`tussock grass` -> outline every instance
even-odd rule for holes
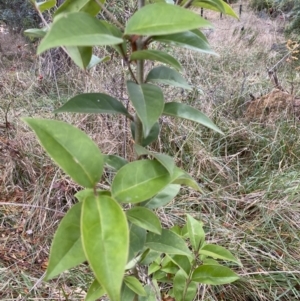
[[[189,122],[165,118],[161,120],[162,136],[152,147],[175,157],[177,165],[185,169],[196,178],[203,190],[202,194],[183,188],[180,196],[158,212],[165,227],[184,222],[185,212],[203,220],[209,241],[226,247],[241,260],[243,268],[233,267],[242,276],[240,282],[218,287],[201,286],[197,300],[237,300],[241,301],[298,300],[300,296],[299,264],[300,232],[299,174],[300,166],[300,134],[299,123],[293,117],[282,119],[271,124],[248,121],[243,117],[250,93],[257,97],[268,92],[273,88],[265,71],[276,64],[284,54],[271,50],[273,44],[282,44],[285,40],[279,32],[283,25],[281,20],[262,20],[250,11],[244,11],[240,22],[226,17],[219,21],[219,14],[210,13],[207,17],[216,25],[214,31],[207,31],[208,38],[219,56],[209,56],[180,50],[169,49],[184,65],[189,82],[195,86],[192,92],[184,92],[174,89],[166,89],[168,100],[179,101],[195,106],[210,116],[226,135],[223,136]],[[126,72],[120,74],[121,67],[117,57],[86,74],[71,66],[64,66],[63,73],[58,70],[52,78],[46,74],[41,60],[35,57],[33,62],[16,59],[12,63],[2,60],[1,66],[0,145],[0,270],[0,300],[81,300],[91,279],[91,275],[84,264],[47,283],[39,281],[46,268],[51,238],[62,217],[75,201],[73,195],[79,188],[51,162],[39,145],[34,135],[19,119],[22,115],[63,120],[83,129],[97,142],[104,153],[120,154],[131,160],[133,156],[132,144],[126,121],[122,118],[96,115],[64,114],[53,116],[52,110],[77,93],[98,91],[111,94],[120,99],[127,105],[128,99],[125,87]],[[278,66],[278,76],[282,85],[289,91],[292,84],[295,95],[299,93],[299,74],[287,62]],[[104,188],[111,182],[112,174],[107,170],[101,184]],[[99,56],[110,54],[108,49],[101,52]],[[13,63],[18,69],[11,69]]]

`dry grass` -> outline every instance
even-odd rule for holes
[[[186,169],[197,179],[204,190],[204,194],[199,194],[184,188],[179,197],[163,209],[158,211],[165,226],[182,223],[187,212],[204,221],[208,239],[228,248],[240,259],[244,266],[236,271],[243,276],[242,280],[230,285],[218,287],[200,286],[198,300],[239,300],[243,301],[300,300],[299,260],[300,236],[299,174],[300,166],[300,132],[298,123],[292,119],[280,120],[270,124],[245,121],[244,114],[250,93],[256,96],[269,92],[272,88],[265,70],[271,67],[284,55],[272,50],[272,45],[284,43],[281,20],[260,19],[245,8],[240,22],[226,17],[219,21],[219,14],[210,13],[208,17],[215,25],[215,30],[206,32],[214,49],[219,53],[218,57],[177,50],[175,54],[185,67],[187,79],[196,87],[191,93],[166,90],[168,100],[179,100],[197,107],[208,114],[226,134],[221,136],[195,124],[167,119],[162,120],[162,138],[152,147],[174,156],[178,165]],[[7,52],[13,52],[12,60],[2,57],[0,64],[1,81],[0,130],[0,294],[1,300],[81,300],[92,277],[85,264],[48,283],[39,282],[46,268],[50,242],[59,221],[74,202],[73,194],[80,189],[52,163],[38,144],[34,135],[18,118],[25,116],[55,118],[69,122],[86,131],[97,142],[104,153],[121,154],[130,160],[133,155],[128,125],[123,118],[74,114],[54,115],[50,112],[76,93],[100,91],[114,95],[126,104],[128,100],[124,85],[126,76],[116,58],[87,74],[65,65],[63,60],[63,72],[51,73],[52,67],[46,67],[43,60],[36,58],[32,52],[26,49],[26,59],[17,46],[26,43],[19,39],[0,36],[0,43]],[[289,90],[292,84],[295,93],[299,95],[299,74],[289,65],[284,63],[278,67],[278,75],[282,85]],[[110,183],[112,175],[107,171],[101,184],[104,188]],[[109,54],[109,49],[101,54]],[[176,51],[170,47],[171,54]]]

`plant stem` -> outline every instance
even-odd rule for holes
[[[141,145],[143,137],[143,128],[142,123],[140,119],[136,113],[135,115],[135,143]],[[144,80],[144,60],[138,60],[137,63],[137,67],[136,78],[138,82],[139,85],[143,84]],[[142,50],[143,48],[143,43],[142,38],[139,38],[137,41],[137,50]],[[145,0],[138,0],[138,9],[141,9],[145,4]]]
[[[136,112],[134,119],[135,123],[135,143],[141,145],[143,137],[143,128],[142,123]],[[143,84],[144,80],[144,60],[138,60],[137,62],[137,66],[136,77],[138,84]],[[143,48],[143,44],[141,36],[137,41],[137,50],[142,50]],[[144,5],[145,7],[145,0],[138,0],[138,9],[141,9]],[[134,271],[133,271],[137,279],[138,279],[138,271],[136,267],[135,266]],[[133,301],[138,301],[138,294],[135,294]],[[137,207],[140,204],[136,204]],[[138,154],[136,159],[138,159]]]

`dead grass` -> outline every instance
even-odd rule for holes
[[[282,20],[262,20],[246,9],[245,4],[241,22],[226,17],[219,21],[219,14],[209,14],[209,18],[215,25],[215,30],[206,32],[214,49],[219,53],[218,57],[177,50],[175,54],[184,66],[189,81],[196,88],[190,93],[167,89],[167,100],[178,100],[195,106],[208,114],[226,134],[221,136],[195,124],[166,118],[162,120],[162,137],[152,147],[174,156],[178,166],[185,168],[196,178],[204,190],[204,194],[199,194],[184,188],[180,196],[166,207],[158,211],[165,227],[184,222],[184,213],[190,213],[204,222],[209,240],[229,248],[243,263],[243,268],[237,270],[243,279],[231,285],[218,287],[200,286],[198,300],[239,300],[243,301],[300,300],[299,261],[300,234],[299,181],[300,159],[299,142],[300,137],[299,124],[292,119],[278,120],[272,124],[247,121],[244,116],[250,93],[256,96],[264,95],[273,88],[268,79],[266,69],[271,67],[284,55],[271,49],[273,44],[280,44],[285,41],[281,34]],[[25,60],[14,45],[26,43],[19,38],[6,39],[0,36],[0,44],[17,55],[11,60],[1,59],[0,152],[0,293],[1,300],[81,300],[91,280],[91,275],[84,264],[48,283],[39,282],[46,268],[50,242],[57,226],[62,217],[75,201],[73,194],[80,189],[52,163],[38,144],[34,135],[18,118],[25,116],[54,118],[71,123],[84,130],[95,140],[104,153],[119,154],[130,159],[134,156],[127,122],[123,118],[93,115],[69,114],[52,115],[52,110],[77,93],[101,91],[112,94],[127,104],[128,100],[124,86],[126,74],[120,73],[121,67],[115,60],[98,67],[89,74],[85,74],[73,67],[67,67],[50,78],[43,68],[43,63],[30,52],[25,54],[34,61]],[[278,67],[278,75],[282,85],[288,89],[293,85],[295,94],[299,94],[299,75],[287,62]],[[101,184],[105,188],[112,179],[108,170]],[[109,54],[109,49],[101,54]]]

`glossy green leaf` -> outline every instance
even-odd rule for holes
[[[174,278],[173,285],[173,291],[175,299],[176,300],[184,301],[185,300],[183,295],[186,289],[187,282],[187,278],[184,272],[180,269],[181,270],[178,270]]]
[[[75,12],[85,12],[91,15],[92,16],[96,16],[100,10],[101,9],[100,7],[95,1],[91,0],[65,0],[62,5],[60,5],[56,12],[54,16],[56,17],[61,14],[63,13],[63,14]],[[104,5],[105,1],[106,0],[98,0]]]
[[[114,45],[122,43],[124,41],[120,38],[116,37],[112,35],[108,29],[104,26],[102,22],[86,13],[80,12],[75,13],[71,13],[55,18],[55,19],[49,31],[41,42],[38,48],[38,54],[40,54],[48,49],[53,48],[60,46],[92,46],[96,45],[100,46],[109,45]]]
[[[94,113],[101,114],[105,113],[110,114],[122,114],[132,119],[132,117],[122,103],[116,99],[106,94],[102,93],[84,93],[76,96],[67,101],[65,104],[58,109],[53,112],[58,113],[64,112],[87,113]]]
[[[35,2],[36,6],[39,10],[42,13],[47,10],[51,9],[52,8],[56,5],[56,0],[47,0],[45,1],[39,2]]]
[[[199,283],[213,285],[221,285],[230,283],[235,281],[239,279],[239,277],[237,274],[227,267],[223,266],[215,265],[202,265],[195,270],[192,276],[192,280]]]
[[[173,175],[173,179],[172,183],[174,184],[178,184],[187,186],[192,188],[197,191],[202,191],[197,182],[186,172],[177,167],[175,167],[175,171]]]
[[[135,143],[134,148],[138,156],[146,155],[150,155],[151,156],[161,163],[166,169],[169,173],[171,175],[174,173],[175,163],[172,157],[166,156],[168,155],[153,152],[149,151],[143,147]]]
[[[128,225],[125,214],[119,204],[113,199],[107,196],[88,197],[83,201],[81,219],[81,231],[83,248],[89,263],[98,281],[108,294],[111,300],[120,301],[120,293],[126,264],[128,259],[129,239],[129,234]]]
[[[158,122],[156,122],[151,129],[147,137],[143,137],[141,144],[141,145],[145,147],[146,146],[150,145],[153,141],[157,140],[158,136],[160,132],[160,127]],[[133,139],[135,139],[135,123],[133,122],[131,122],[131,131]]]
[[[194,251],[198,251],[202,245],[205,239],[205,233],[203,229],[203,223],[199,221],[198,221],[188,214],[187,215],[187,225],[189,237],[192,247]]]
[[[163,114],[166,115],[177,117],[196,122],[205,126],[221,134],[224,134],[207,116],[198,110],[192,107],[182,103],[172,102],[170,102],[165,104],[164,110]]]
[[[34,130],[41,144],[56,163],[79,184],[88,188],[93,188],[100,179],[102,174],[104,159],[97,145],[83,132],[73,126],[63,122],[54,120],[24,118],[23,120]]]
[[[156,50],[139,50],[141,51],[136,51],[132,53],[130,59],[131,61],[138,60],[145,60],[158,61],[167,64],[171,66],[175,69],[179,71],[183,68],[180,64],[174,57],[167,53],[162,51]]]
[[[134,224],[149,231],[159,234],[161,234],[162,227],[160,221],[156,215],[150,210],[146,208],[142,207],[134,207],[126,211],[126,214],[129,221]]]
[[[104,157],[105,163],[116,170],[118,170],[122,167],[128,163],[128,161],[121,157],[116,155],[104,155]]]
[[[151,199],[141,204],[143,206],[150,209],[154,209],[165,206],[167,204],[172,201],[179,192],[181,186],[176,184],[171,184],[167,186],[154,197]]]
[[[32,29],[28,29],[24,31],[24,33],[25,35],[30,37],[31,38],[42,38],[46,35],[47,31],[47,28],[37,29],[39,28],[34,28]]]
[[[181,255],[167,255],[170,259],[173,262],[183,271],[186,277],[187,278],[189,274],[191,269],[191,265],[190,260],[187,256]]]
[[[216,54],[211,48],[204,34],[200,32],[200,31],[196,29],[196,30],[182,32],[175,34],[158,36],[154,36],[153,39],[155,41],[167,43],[176,45],[177,46],[200,52],[210,54]]]
[[[191,90],[192,88],[180,74],[176,71],[165,66],[161,66],[157,67],[154,67],[148,74],[146,78],[146,82],[160,83],[173,86]]]
[[[124,281],[126,285],[127,286],[138,295],[142,296],[146,296],[147,295],[142,285],[137,278],[136,278],[132,276],[125,276],[124,279]]]
[[[172,180],[168,172],[160,163],[155,160],[140,160],[133,162],[129,163],[122,167],[117,173],[113,181],[112,186],[112,194],[115,199],[120,202],[129,203],[136,203],[141,202],[148,199],[152,197],[165,187]]]
[[[237,15],[231,7],[231,6],[226,3],[225,1],[221,0],[194,0],[192,4],[193,6],[200,7],[216,11],[221,12],[234,17],[238,19],[238,17]]]
[[[129,226],[129,230],[130,232],[129,237],[130,241],[129,248],[129,252],[128,261],[132,260],[139,252],[141,252],[144,247],[144,246],[146,239],[146,230],[135,225],[130,223]]]
[[[51,247],[50,256],[45,279],[48,280],[54,277],[68,269],[76,266],[86,260],[86,257],[82,247],[80,229],[80,220],[82,205],[82,203],[77,203],[69,210],[62,220],[55,234]]]
[[[74,62],[76,65],[82,69],[86,69],[92,57],[92,47],[86,47],[80,46],[82,47],[71,46],[67,46],[66,49],[70,57]]]
[[[94,67],[98,64],[104,62],[106,62],[110,60],[110,56],[106,56],[102,58],[100,58],[94,55],[93,54],[89,63],[86,68],[88,70],[89,70]]]
[[[178,6],[160,3],[148,5],[137,11],[128,21],[127,25],[125,29],[125,34],[128,35],[136,34],[139,35],[159,35],[175,33],[196,28],[203,27],[211,27],[211,23],[202,18],[196,14],[188,10],[182,8]]]
[[[104,295],[105,294],[105,290],[104,289],[99,283],[96,279],[95,279],[89,288],[87,294],[85,298],[85,301],[94,301],[98,299]]]
[[[163,229],[161,235],[159,235],[149,232],[147,235],[145,246],[155,251],[164,253],[168,254],[172,254],[185,255],[191,257],[192,255],[185,242],[182,238],[177,235],[169,230]]]
[[[149,84],[145,84],[139,85],[131,81],[127,81],[127,87],[130,98],[133,105],[143,125],[143,131],[144,137],[148,136],[151,130],[151,129],[158,120],[162,113],[164,108],[164,99],[162,91],[159,87]]]
[[[241,264],[232,254],[232,253],[223,247],[218,245],[212,244],[206,244],[200,249],[199,254],[209,256],[215,259],[221,259],[237,263],[238,265],[242,265]]]

